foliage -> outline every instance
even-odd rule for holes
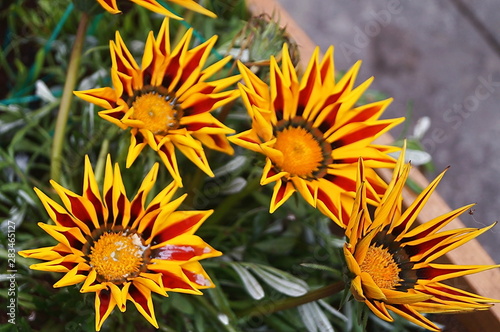
[[[156,312],[161,331],[362,331],[364,323],[355,318],[361,309],[355,301],[344,302],[341,294],[268,315],[245,316],[251,308],[258,307],[267,310],[284,299],[302,296],[307,292],[342,280],[342,233],[324,216],[299,199],[289,201],[273,215],[269,214],[268,207],[272,187],[261,187],[258,183],[264,160],[259,156],[236,148],[236,158],[213,152],[208,156],[216,177],[210,179],[201,173],[189,162],[178,155],[185,182],[185,191],[191,194],[184,204],[186,209],[215,209],[214,213],[197,233],[215,248],[223,252],[225,256],[204,261],[203,265],[218,287],[204,291],[204,297],[173,293],[167,299],[155,296]],[[2,272],[7,271],[7,224],[14,221],[16,228],[16,251],[53,245],[53,240],[37,226],[37,222],[50,222],[44,209],[31,188],[36,187],[53,196],[55,192],[49,187],[52,145],[61,93],[65,80],[69,56],[80,14],[67,0],[19,0],[2,3],[0,14],[1,35],[0,70],[0,217],[1,221],[0,250]],[[93,294],[80,294],[78,286],[55,289],[51,286],[60,278],[61,274],[33,271],[28,268],[33,261],[16,256],[17,280],[17,328],[21,331],[91,331],[94,327]],[[157,31],[163,18],[138,6],[124,7],[124,14],[113,16],[103,12],[93,16],[87,33],[78,78],[78,90],[110,84],[109,40],[113,39],[117,27],[137,58],[149,31]],[[129,141],[128,133],[115,128],[97,116],[97,109],[88,103],[74,100],[65,136],[61,185],[78,192],[83,176],[83,157],[87,154],[95,165],[109,150],[114,161],[124,165]],[[214,20],[198,15],[188,15],[185,22],[172,22],[171,32],[174,42],[188,26],[193,26],[199,43],[213,35],[220,35],[212,61],[243,46],[252,48],[252,43],[245,43],[246,33],[259,34],[258,25],[245,25],[251,19],[243,1],[216,0],[206,5],[220,17]],[[124,316],[117,309],[104,324],[103,331],[145,331],[154,330],[131,305]],[[127,192],[135,192],[146,172],[158,158],[152,151],[140,157],[130,169],[123,171]],[[367,328],[374,331],[408,331],[416,329],[400,318],[390,325],[365,312]],[[244,108],[239,101],[234,104],[226,122],[230,127],[240,130],[250,126]],[[156,193],[171,181],[168,172],[161,168]],[[7,299],[7,275],[2,273],[0,297]],[[266,57],[247,60],[256,63]],[[264,67],[258,75],[266,76]],[[5,323],[6,316],[2,315],[0,322]]]

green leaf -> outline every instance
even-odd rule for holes
[[[289,296],[297,297],[305,294],[308,290],[307,284],[303,281],[299,279],[294,277],[287,273],[278,269],[267,266],[252,264],[244,264],[251,268],[254,273],[270,286],[279,292]]]
[[[237,263],[231,263],[230,265],[240,277],[242,281],[245,288],[251,297],[256,300],[262,299],[265,295],[263,288],[253,275],[244,267]]]
[[[334,330],[328,319],[316,302],[311,302],[297,307],[299,313],[306,327],[309,332],[333,332]]]
[[[300,264],[300,265],[305,267],[319,270],[331,272],[336,275],[338,275],[339,271],[329,266],[319,264],[309,263],[304,263]]]

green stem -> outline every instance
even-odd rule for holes
[[[60,175],[61,171],[63,143],[65,138],[65,131],[74,90],[78,74],[79,65],[87,28],[89,21],[89,15],[85,13],[82,13],[70,58],[60,106],[57,118],[51,155],[52,164],[51,165],[51,178],[57,182],[60,182]]]
[[[276,312],[296,307],[301,305],[319,300],[338,293],[344,289],[345,285],[343,281],[340,281],[312,291],[311,291],[300,297],[292,297],[273,302],[272,300],[265,303],[259,303],[255,306],[242,311],[236,316],[243,317],[249,318],[251,317],[268,315]]]
[[[255,177],[250,179],[249,180],[245,188],[241,191],[237,193],[228,196],[219,204],[217,208],[208,220],[207,223],[214,225],[218,223],[230,212],[235,205],[242,202],[244,198],[257,190],[260,186],[260,177]]]
[[[197,193],[201,192],[202,187],[204,179],[208,176],[199,168],[197,168],[193,176],[189,181],[186,186],[186,192],[188,195],[184,202],[185,206],[194,207],[194,198],[196,197]],[[209,150],[205,152],[207,160],[208,160],[211,151]]]
[[[211,313],[214,317],[218,317],[221,313],[216,309],[214,305],[208,302],[204,296],[196,296],[195,299],[197,299],[201,305]],[[237,332],[234,327],[230,324],[226,324],[220,321],[221,320],[216,320],[223,329],[227,332]]]

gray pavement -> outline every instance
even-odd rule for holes
[[[432,124],[422,140],[425,148],[432,156],[437,171],[425,175],[430,179],[447,166],[452,165],[437,190],[452,209],[471,203],[477,203],[473,215],[465,214],[461,219],[468,227],[481,227],[500,219],[500,142],[500,81],[500,0],[471,1],[461,0],[427,1],[371,0],[344,1],[334,0],[277,0],[324,52],[329,45],[335,45],[335,61],[337,70],[346,70],[358,59],[363,60],[358,83],[372,76],[376,76],[372,88],[396,99],[386,111],[385,117],[405,116],[411,104],[410,128],[420,117],[429,116]],[[482,236],[478,239],[497,263],[500,263],[500,224]],[[400,128],[392,132],[394,137],[402,133]]]

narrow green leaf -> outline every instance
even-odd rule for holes
[[[265,295],[263,288],[253,275],[244,267],[237,263],[232,263],[230,266],[234,269],[241,279],[245,288],[249,294],[252,298],[257,300],[262,299]]]

